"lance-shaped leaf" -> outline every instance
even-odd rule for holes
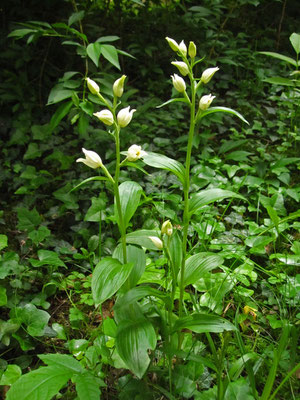
[[[131,181],[127,181],[122,183],[119,187],[120,200],[121,204],[121,209],[123,220],[126,228],[130,220],[134,214],[139,204],[140,199],[142,191],[142,187],[138,183]],[[115,215],[118,222],[119,223],[118,213],[116,205],[116,198],[115,201]]]
[[[76,384],[76,390],[79,400],[99,400],[101,394],[99,386],[106,386],[104,382],[100,379],[96,377],[90,372],[86,371],[85,373],[72,375],[72,382]]]
[[[164,155],[159,154],[151,152],[147,152],[147,153],[143,158],[144,163],[155,168],[158,168],[167,170],[175,174],[182,184],[183,182],[184,184],[185,169],[183,165],[179,162]]]
[[[46,367],[42,367],[36,370],[30,372],[20,377],[11,387],[6,395],[6,400],[14,400],[18,399],[27,400],[51,400],[67,382],[73,374],[73,371],[67,368],[59,368],[56,366],[50,366]]]
[[[230,114],[234,115],[240,119],[245,123],[249,125],[248,121],[238,112],[230,108],[224,107],[211,107],[204,111],[200,112],[197,118],[196,123],[201,119],[207,115],[218,112],[221,112]]]
[[[225,190],[216,188],[214,189],[210,189],[204,190],[198,193],[194,194],[191,198],[189,207],[189,211],[191,215],[197,211],[197,210],[205,205],[212,203],[212,202],[222,200],[226,198],[236,198],[244,200],[246,200],[244,197],[238,194],[228,190]]]
[[[158,250],[151,239],[149,237],[153,236],[157,236],[160,234],[155,230],[151,230],[141,229],[143,230],[138,230],[127,234],[126,237],[126,242],[129,243],[138,245],[146,248],[150,250]]]
[[[115,304],[114,309],[118,311],[122,310],[121,309],[124,304],[127,306],[147,296],[150,296],[158,298],[162,300],[169,306],[171,301],[169,296],[165,293],[159,290],[152,288],[149,286],[139,286],[133,288],[124,294],[124,296],[118,298],[117,302]]]
[[[108,257],[101,260],[96,266],[93,272],[92,281],[92,292],[93,298],[96,304],[99,305],[116,293],[126,280],[130,274],[133,267],[133,263],[127,264],[121,264],[118,260],[113,258]]]
[[[156,336],[154,328],[148,320],[144,318],[138,318],[134,320],[123,320],[118,326],[116,341],[116,347],[120,356],[128,368],[140,379],[143,377],[149,365],[150,361],[148,354],[148,348],[153,350],[156,346]]]
[[[108,178],[100,176],[93,176],[95,177],[91,177],[86,179],[79,184],[75,186],[75,187],[71,189],[70,193],[78,189],[82,186],[92,181],[107,181],[108,179]]]
[[[184,102],[188,104],[189,104],[189,102],[187,98],[175,98],[171,99],[156,107],[156,108],[160,108],[165,106],[174,102]]]
[[[133,264],[133,267],[127,282],[129,287],[130,288],[134,287],[138,282],[144,272],[146,264],[146,256],[144,250],[135,246],[126,246],[127,252],[127,262]],[[113,257],[118,259],[122,264],[123,260],[123,255],[122,246],[118,245],[113,254]]]
[[[195,283],[202,277],[204,273],[208,272],[220,266],[223,262],[223,258],[219,255],[214,254],[205,252],[199,253],[189,257],[186,261],[185,267],[184,282],[184,286]]]
[[[296,67],[297,67],[297,65],[296,60],[293,59],[284,55],[274,52],[263,51],[258,53],[261,54],[273,57],[274,58],[284,61]]]
[[[189,329],[194,332],[198,333],[209,332],[213,332],[217,333],[222,332],[225,330],[236,330],[236,328],[233,324],[221,317],[209,314],[195,313],[188,316],[177,319],[173,327],[173,332],[181,331],[183,329]]]

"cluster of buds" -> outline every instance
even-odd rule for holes
[[[182,76],[187,76],[192,70],[194,63],[194,59],[197,53],[197,49],[195,43],[191,41],[188,47],[188,51],[183,39],[179,44],[173,39],[166,37],[167,42],[173,51],[177,52],[179,56],[184,60],[182,61],[174,61],[170,64],[174,65]],[[186,98],[186,84],[183,78],[176,74],[171,75],[173,86],[179,93],[184,93]],[[199,82],[196,86],[196,90],[201,84],[207,84],[211,80],[213,76],[219,69],[218,67],[214,67],[207,69],[203,72]],[[199,109],[203,111],[207,110],[215,97],[210,94],[201,97],[199,104]],[[191,60],[190,64],[186,57],[187,53]]]
[[[162,224],[161,229],[161,236],[166,235],[169,237],[171,237],[173,233],[173,227],[171,222],[169,221],[171,220],[167,220]],[[164,248],[164,244],[162,240],[159,237],[155,236],[149,236],[150,241],[151,240],[158,250],[162,250]]]
[[[105,109],[98,112],[93,113],[93,115],[106,125],[110,126],[114,124],[118,125],[121,129],[125,127],[131,122],[133,114],[136,110],[132,108],[130,111],[130,106],[122,109],[118,112],[116,119],[111,109]],[[116,98],[123,96],[124,86],[124,82],[126,78],[126,75],[123,76],[116,80],[113,85],[113,93]],[[107,107],[110,108],[108,103],[103,97],[100,93],[100,89],[97,83],[88,77],[86,80],[88,88],[92,94],[96,95],[109,106]]]

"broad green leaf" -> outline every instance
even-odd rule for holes
[[[116,341],[116,347],[120,356],[129,369],[140,379],[143,377],[149,365],[150,361],[148,354],[148,349],[154,350],[156,346],[156,334],[153,326],[147,319],[141,318],[139,319],[122,321],[118,326]]]
[[[29,233],[28,236],[33,242],[36,246],[37,245],[42,242],[48,237],[51,235],[51,231],[46,227],[42,225],[40,226],[39,226],[38,230],[34,230]]]
[[[244,378],[239,378],[237,381],[233,382],[229,382],[227,389],[225,393],[224,400],[255,400],[255,398],[252,394],[252,391],[248,381]]]
[[[6,400],[51,400],[67,382],[71,378],[72,374],[71,370],[55,367],[42,367],[20,377],[10,388],[6,395]]]
[[[11,316],[19,322],[25,325],[29,334],[35,337],[43,336],[46,327],[50,318],[50,316],[47,312],[43,310],[37,309],[35,305],[30,303],[22,307],[17,307],[11,311]]]
[[[237,117],[243,121],[245,123],[249,125],[248,121],[238,112],[230,108],[224,107],[210,107],[205,111],[201,112],[198,117],[196,122],[200,122],[198,121],[207,115],[218,112],[221,112],[231,114]]]
[[[23,230],[21,231],[26,230],[30,232],[36,228],[41,222],[41,219],[39,214],[35,208],[31,211],[25,208],[19,208],[17,209],[18,221],[18,226],[17,224],[18,229]]]
[[[125,181],[119,186],[119,190],[123,222],[126,228],[128,225],[130,220],[134,214],[139,204],[140,199],[142,191],[142,187],[138,183],[131,181]],[[118,224],[119,222],[118,213],[116,205],[116,198],[115,201],[115,214]]]
[[[148,296],[155,297],[162,300],[167,304],[165,305],[170,305],[170,301],[169,295],[159,290],[153,288],[149,286],[139,286],[133,288],[127,292],[122,296],[120,296],[115,304],[114,309],[118,311],[122,310],[123,305],[125,304],[127,306],[135,302]]]
[[[67,268],[66,267],[65,263],[61,260],[56,252],[48,250],[39,250],[38,252],[38,256],[39,260],[33,259],[29,259],[30,262],[32,266],[37,267],[48,265],[59,267],[60,266]]]
[[[58,126],[61,120],[67,115],[71,108],[73,104],[73,102],[72,101],[68,101],[68,102],[61,104],[51,118],[49,125],[49,133],[52,133],[54,129]]]
[[[7,247],[8,243],[8,237],[6,235],[2,234],[0,234],[0,250],[5,249],[3,248]]]
[[[130,288],[134,287],[138,282],[144,272],[146,264],[146,256],[144,250],[130,245],[126,247],[127,251],[127,262],[133,264],[132,270],[127,281],[129,289]],[[123,264],[123,253],[121,244],[114,250],[113,257],[118,259]]]
[[[91,372],[87,371],[85,373],[73,375],[72,380],[72,382],[76,384],[76,391],[79,399],[82,400],[99,400],[101,395],[99,386],[107,386],[100,379],[94,376]]]
[[[294,49],[297,54],[297,56],[300,52],[300,34],[294,33],[289,37],[291,38],[289,38],[292,45]]]
[[[194,313],[188,316],[179,318],[176,321],[173,327],[173,332],[181,331],[183,329],[189,329],[196,333],[211,332],[222,332],[225,330],[237,330],[233,324],[221,317],[209,314]]]
[[[183,165],[179,162],[168,157],[167,156],[151,152],[147,152],[147,153],[143,158],[144,163],[155,168],[158,168],[167,170],[173,173],[177,176],[180,181],[180,182],[184,184],[185,176],[185,169]]]
[[[0,380],[0,386],[5,385],[11,385],[19,379],[22,374],[22,370],[21,369],[18,365],[12,364],[11,364],[7,366],[7,368],[3,373]]]
[[[96,266],[93,272],[92,281],[92,293],[95,303],[99,305],[116,293],[123,284],[127,279],[130,274],[133,267],[133,263],[127,264],[121,264],[118,260],[113,258],[108,257],[101,260]]]
[[[117,49],[114,46],[106,44],[102,44],[104,45],[100,45],[101,52],[104,58],[107,60],[118,69],[121,70],[119,62]]]
[[[142,229],[143,230],[138,230],[127,234],[126,237],[126,242],[131,244],[135,244],[146,248],[150,250],[158,250],[157,248],[149,237],[152,236],[158,236],[158,232],[154,230],[150,230]]]
[[[91,202],[92,200],[92,203],[86,214],[83,221],[100,222],[100,215],[101,211],[105,210],[106,204],[106,202],[104,198],[102,197],[92,197]]]
[[[40,354],[42,355],[38,355],[38,356],[43,362],[49,366],[64,369],[69,369],[72,373],[77,372],[75,373],[79,373],[83,372],[83,368],[79,362],[73,356],[64,354]]]
[[[218,268],[223,262],[223,258],[219,255],[214,254],[205,252],[199,253],[189,257],[186,261],[185,267],[184,282],[184,286],[191,284],[193,284],[199,280],[205,272],[209,272],[213,269]]]
[[[190,214],[194,213],[200,208],[215,201],[219,201],[224,199],[227,198],[237,198],[242,200],[246,200],[244,197],[238,194],[231,191],[215,188],[217,189],[208,189],[192,195],[190,202],[189,209]]]
[[[291,58],[278,53],[272,52],[268,52],[263,51],[258,53],[261,54],[273,57],[274,58],[281,60],[293,65],[293,66],[297,67],[297,64],[295,60]]]
[[[67,89],[64,88],[63,84],[60,83],[60,84],[55,85],[50,92],[48,99],[47,105],[50,105],[55,104],[64,100],[71,97],[73,93],[73,90]]]
[[[79,184],[75,186],[75,187],[71,189],[70,193],[78,189],[82,186],[92,181],[105,181],[109,180],[105,177],[99,176],[93,176],[95,177],[91,177],[86,179]]]
[[[160,108],[172,103],[177,102],[184,102],[188,104],[189,104],[188,100],[185,98],[173,98],[171,99],[156,107],[156,108]]]
[[[294,84],[293,80],[287,78],[281,77],[271,77],[269,78],[262,79],[264,80],[262,81],[272,84],[286,86],[294,86]]]
[[[99,64],[99,60],[101,53],[101,47],[100,43],[94,42],[96,43],[90,43],[87,47],[87,54],[92,61],[93,61],[97,68]]]

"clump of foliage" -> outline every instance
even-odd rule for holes
[[[31,47],[51,37],[62,42],[68,65],[61,70],[51,71],[45,60],[37,91],[31,84],[31,71],[24,70],[20,85],[15,86],[16,76],[6,70],[0,98],[3,105],[14,104],[12,121],[5,120],[1,182],[7,188],[1,200],[0,230],[0,338],[1,342],[0,383],[7,398],[67,399],[138,398],[250,399],[274,399],[296,398],[299,285],[299,191],[299,35],[289,35],[297,59],[275,52],[262,52],[284,63],[264,65],[265,59],[246,44],[247,36],[240,34],[235,38],[225,30],[229,19],[222,20],[222,6],[216,1],[213,8],[195,6],[179,11],[179,3],[135,2],[125,11],[130,2],[120,1],[113,4],[73,4],[74,12],[64,23],[31,21],[13,30],[9,36],[13,43],[7,61],[19,50],[23,51],[15,71],[22,69],[26,57],[35,57]],[[169,66],[170,51],[162,40],[161,25],[154,33],[160,39],[145,45],[142,35],[126,31],[125,15],[131,23],[144,16],[148,29],[153,29],[151,16],[166,18],[174,14],[173,36],[194,35],[199,23],[205,23],[201,41],[186,43],[167,38],[176,60]],[[120,30],[106,31],[91,21],[98,9],[118,24]],[[232,29],[242,13],[260,3],[239,1],[231,10]],[[48,109],[42,116],[39,108],[49,88]],[[171,99],[167,100],[170,89],[164,76],[173,73]],[[236,111],[226,108],[229,104],[247,116],[250,124]],[[129,74],[129,83],[124,80],[116,70]],[[267,37],[261,51],[273,44]],[[25,37],[31,46],[24,47],[19,44]],[[91,177],[91,169],[102,172]],[[83,146],[85,158],[78,156]],[[293,67],[291,76],[285,67]],[[90,168],[75,163],[76,159]]]

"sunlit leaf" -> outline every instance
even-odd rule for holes
[[[156,346],[156,334],[153,326],[147,319],[141,318],[140,319],[130,320],[123,320],[118,326],[116,341],[116,347],[120,356],[129,369],[140,379],[143,377],[150,363],[150,359],[148,353],[149,349],[153,350]]]
[[[96,304],[101,304],[110,297],[117,292],[126,280],[130,274],[133,267],[133,263],[127,264],[121,264],[118,260],[113,258],[108,257],[101,260],[96,266],[93,272],[92,281],[92,292],[93,298]]]

